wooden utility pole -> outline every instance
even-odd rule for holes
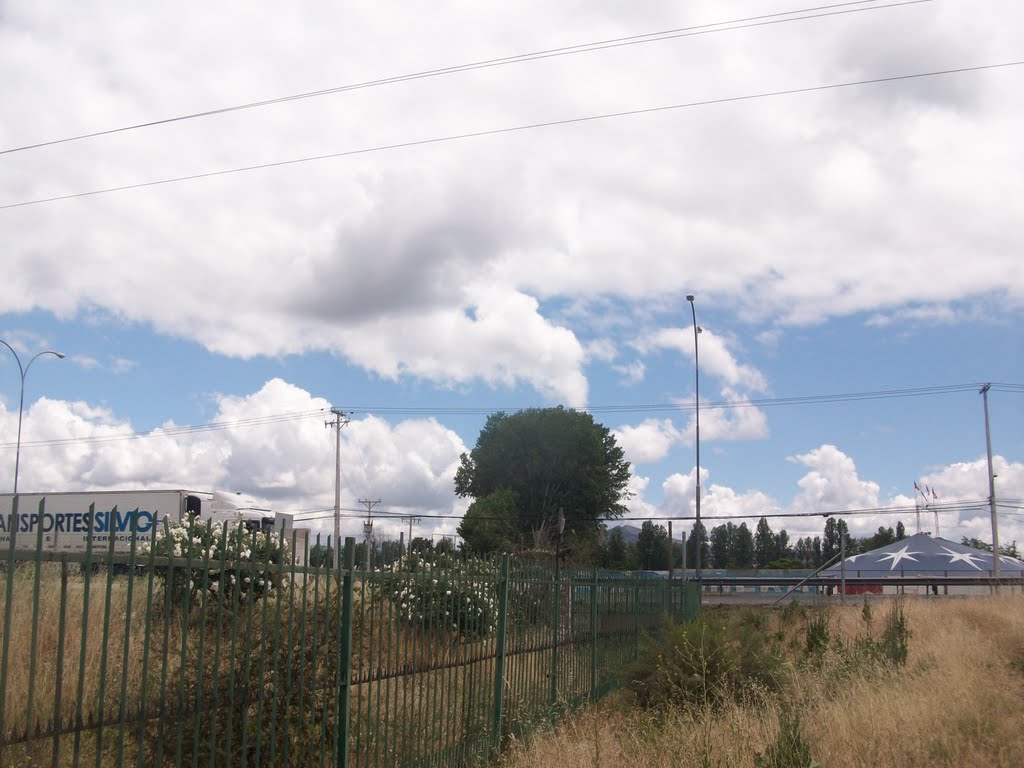
[[[364,523],[365,543],[364,570],[368,571],[370,567],[370,551],[373,535],[372,508],[380,503],[381,499],[372,500],[366,499],[358,499],[359,503],[367,507],[368,516],[366,522]]]

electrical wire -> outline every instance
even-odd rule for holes
[[[933,0],[904,0],[877,6],[878,0],[855,0],[846,2],[672,29],[574,45],[432,69],[411,73],[212,109],[97,131],[0,150],[0,155],[14,153],[167,124],[192,120],[328,95],[520,63],[694,36],[841,15],[926,3]]]
[[[325,409],[286,413],[233,420],[212,422],[206,424],[171,427],[158,427],[149,432],[128,432],[82,437],[61,438],[21,442],[21,447],[54,447],[66,445],[92,444],[151,438],[173,437],[197,433],[220,431],[231,429],[266,425],[322,417]],[[16,447],[16,443],[0,443],[0,448]]]
[[[761,99],[821,92],[830,90],[880,84],[1014,67],[1024,64],[1024,60],[997,63],[922,72],[786,89],[667,105],[562,119],[413,140],[356,149],[217,170],[28,200],[0,205],[0,210],[5,210],[139,189],[236,174],[390,151],[514,133],[540,129],[558,127],[707,106],[740,103]]]
[[[849,402],[926,396],[976,391],[979,384],[968,383],[962,384],[875,391],[775,398],[760,398],[701,402],[700,408],[708,410],[791,405],[804,405],[835,402]],[[422,408],[375,406],[352,406],[352,413],[366,413],[398,415],[476,415],[525,410],[521,407],[507,408],[472,407],[458,408]],[[653,404],[603,405],[583,407],[576,410],[592,414],[613,413],[632,413],[693,411],[696,407],[695,403],[659,403]]]
[[[758,407],[807,405],[931,396],[977,391],[978,383],[965,383],[948,385],[819,395],[702,402],[700,406],[703,410]],[[29,441],[22,441],[21,447],[50,447],[175,436],[323,417],[326,408],[277,414],[227,421],[220,421],[199,425],[157,428],[150,432],[129,432],[87,437],[77,437]],[[463,415],[485,415],[520,412],[529,408],[521,406],[493,408],[489,407],[417,408],[381,406],[360,406],[344,410],[346,414],[442,416]],[[695,404],[683,403],[663,403],[659,404],[602,405],[576,409],[590,414],[631,414],[655,412],[683,412],[695,410]],[[15,447],[15,443],[0,443],[0,449]]]
[[[906,515],[918,513],[942,513],[984,510],[988,508],[988,499],[969,500],[953,501],[920,509],[912,505],[864,508],[851,508],[826,511],[785,512],[779,511],[734,515],[702,515],[700,520],[742,520],[766,518],[776,519],[886,515]],[[598,522],[657,522],[695,520],[695,515],[599,516],[591,519]],[[535,520],[536,516],[474,516],[474,521],[515,521],[524,522]],[[320,510],[312,510],[301,513],[303,522],[333,517],[333,508]],[[385,508],[375,508],[372,516],[385,520],[398,520],[407,513],[391,511]],[[443,514],[416,514],[420,520],[462,520],[465,515]],[[368,517],[363,509],[361,514],[342,514],[342,519],[363,519]],[[343,512],[361,512],[346,507]]]

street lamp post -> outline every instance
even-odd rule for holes
[[[35,360],[44,355],[53,355],[62,359],[66,356],[62,353],[50,350],[39,352],[29,360],[28,364],[23,367],[20,358],[14,348],[5,341],[0,339],[0,343],[7,347],[14,357],[18,365],[20,374],[20,388],[19,407],[18,428],[16,448],[16,458],[13,494],[18,494],[18,478],[20,463],[20,447],[22,428],[23,409],[25,382],[28,371]]]
[[[995,475],[993,471],[993,465],[987,394],[992,384],[986,383],[979,392],[983,397],[984,407],[989,489],[989,497],[993,544],[993,575],[996,582],[995,587],[996,592],[1000,591],[998,581],[1000,577],[1000,546],[998,530],[998,521],[995,491]]]
[[[701,578],[701,552],[703,541],[701,521],[700,451],[699,406],[699,354],[698,335],[702,329],[697,325],[693,295],[687,295],[686,300],[690,303],[693,321],[694,337],[695,379],[695,435],[696,457],[696,520],[697,540],[695,546],[695,576],[698,582]]]

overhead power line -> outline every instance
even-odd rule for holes
[[[746,514],[701,515],[701,520],[751,520],[763,517],[772,519],[844,517],[849,516],[904,515],[914,514],[920,510],[913,505],[792,512],[769,511]],[[661,522],[687,520],[695,520],[695,515],[681,515],[662,514],[658,515],[641,515],[607,516],[592,518],[599,522]],[[929,506],[926,511],[939,513],[962,512],[987,509],[988,499],[951,501]],[[300,522],[304,523],[333,517],[333,510],[322,509],[302,512]],[[384,509],[375,512],[379,520],[400,522],[404,512]],[[421,520],[462,520],[464,515],[446,514],[417,514]],[[475,521],[506,521],[510,520],[527,521],[537,519],[531,516],[505,517],[474,516]],[[360,510],[346,509],[351,514],[343,515],[346,519],[365,519],[365,511],[360,515]]]
[[[876,0],[856,0],[845,2],[767,14],[585,43],[438,68],[227,106],[54,139],[0,150],[0,155],[20,152],[173,123],[198,119],[334,94],[520,63],[707,34],[834,16],[926,3],[933,0],[903,0],[881,4]]]
[[[728,409],[750,407],[763,407],[860,401],[930,396],[963,392],[975,392],[979,385],[974,383],[863,392],[772,398],[759,398],[701,402],[701,409]],[[377,406],[353,406],[352,413],[400,415],[477,415],[524,410],[524,407],[506,408],[480,407],[424,408]],[[592,414],[615,413],[675,412],[695,410],[695,403],[657,403],[653,404],[598,405],[576,409]]]
[[[335,159],[507,134],[539,129],[557,127],[692,108],[746,102],[761,99],[806,94],[831,90],[881,84],[1015,67],[1024,64],[1024,59],[990,64],[913,73],[812,86],[808,86],[674,104],[562,119],[413,140],[337,152],[236,167],[47,197],[0,205],[0,210],[5,210],[61,201],[236,174]]]
[[[127,432],[103,435],[30,441],[22,441],[22,447],[49,447],[175,436],[256,426],[323,417],[325,409],[315,409],[232,420],[224,420],[204,424],[157,428],[149,432]],[[978,382],[947,385],[818,395],[702,402],[701,409],[716,409],[808,405],[932,396],[977,391]],[[526,410],[525,406],[487,407],[449,407],[416,408],[397,406],[357,406],[345,410],[347,414],[432,416],[485,415],[501,412],[511,413]],[[654,412],[686,412],[694,409],[694,403],[659,403],[657,404],[598,405],[576,410],[594,414],[638,414]],[[999,385],[992,384],[992,388],[1003,387],[1017,387],[1024,392],[1024,385],[1009,384]],[[15,443],[0,443],[0,448],[13,448]]]
[[[77,437],[30,441],[22,441],[21,446],[52,447],[64,445],[99,443],[148,438],[173,437],[189,434],[258,426],[321,417],[325,409],[277,414],[226,421],[218,421],[200,425],[188,425],[168,427],[158,427],[149,432],[125,432],[85,437]],[[0,448],[14,447],[15,443],[0,443]]]

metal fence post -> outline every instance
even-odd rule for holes
[[[597,678],[597,660],[598,656],[597,652],[598,634],[598,572],[595,567],[592,574],[590,616],[591,651],[590,700],[596,702]]]
[[[2,649],[0,656],[0,736],[4,735],[5,719],[5,706],[7,690],[8,668],[11,632],[11,620],[13,605],[15,550],[19,518],[18,510],[19,496],[14,494],[10,516],[7,526],[10,536],[6,562],[6,571],[4,621]],[[0,754],[0,765],[3,765],[3,758]]]
[[[343,570],[343,590],[341,624],[340,668],[337,716],[337,764],[339,768],[347,768],[349,761],[349,742],[352,657],[352,626],[354,595],[355,537],[346,537]]]
[[[561,611],[560,605],[561,578],[559,557],[556,553],[553,581],[554,587],[552,626],[552,638],[553,642],[550,689],[550,700],[553,716],[557,706],[558,696],[558,676],[559,644]]]
[[[494,702],[492,728],[493,737],[492,746],[495,751],[500,748],[503,735],[502,730],[502,721],[503,715],[506,650],[506,639],[508,604],[510,558],[508,554],[504,554],[501,559],[500,574],[498,586],[498,618],[496,638],[496,654],[494,672]]]
[[[641,623],[641,591],[642,587],[640,582],[634,575],[634,610],[635,614],[634,635],[634,649],[633,660],[639,659],[640,636],[642,624]]]

